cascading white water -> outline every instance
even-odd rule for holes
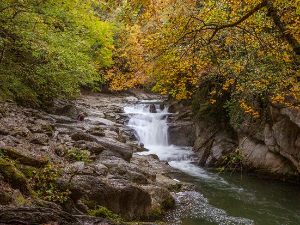
[[[171,113],[168,113],[168,107],[161,108],[161,104],[158,104],[156,99],[153,101],[144,101],[137,105],[132,106],[128,106],[124,108],[125,113],[130,117],[129,121],[127,125],[135,130],[137,134],[139,140],[144,146],[149,151],[140,153],[141,154],[156,154],[161,160],[165,160],[171,163],[174,162],[178,162],[184,160],[188,163],[191,161],[190,156],[192,152],[190,147],[180,147],[168,144],[168,130],[167,117],[171,115]],[[151,107],[155,106],[155,113],[151,112]]]
[[[195,165],[192,165],[193,158],[191,157],[193,154],[191,147],[169,145],[168,140],[168,126],[167,122],[168,116],[172,115],[172,113],[168,113],[168,106],[160,107],[163,105],[156,100],[149,100],[147,101],[143,101],[139,104],[125,107],[124,111],[130,118],[127,125],[136,131],[139,140],[144,146],[148,151],[139,154],[156,154],[161,160],[165,160],[169,162],[169,164],[176,168],[180,169],[184,171],[186,167],[193,173],[192,171],[195,170],[194,174],[203,174],[204,177],[207,177],[204,170]],[[156,113],[151,112],[151,107],[155,112]]]
[[[141,143],[143,143],[146,148],[150,148],[153,146],[168,146],[168,127],[167,123],[168,107],[161,109],[159,104],[152,104],[155,108],[155,113],[150,113],[151,105],[149,104],[141,104],[130,107],[125,107],[124,111],[131,116],[131,118],[128,123],[128,126],[132,127],[136,131],[138,136]]]

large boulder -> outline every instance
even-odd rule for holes
[[[92,206],[103,206],[115,213],[119,215],[123,218],[130,221],[135,220],[142,220],[148,218],[151,213],[151,197],[148,192],[138,187],[131,184],[127,181],[123,180],[105,179],[101,179],[97,177],[93,176],[75,176],[72,181],[71,190],[71,197],[75,203],[76,202],[81,199],[85,200],[82,202],[86,202]]]
[[[133,151],[131,146],[121,142],[117,141],[113,139],[102,137],[104,138],[98,138],[97,141],[99,143],[116,156],[124,159],[127,161],[129,161],[132,156]]]
[[[195,130],[194,123],[190,121],[175,121],[177,122],[172,122],[168,124],[169,126],[168,130],[169,136],[169,144],[172,144],[180,146],[192,146],[195,139]]]

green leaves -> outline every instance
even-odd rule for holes
[[[59,0],[36,1],[38,0],[22,1],[3,0],[0,4],[0,77],[3,81],[0,85],[1,89],[5,86],[17,99],[21,100],[42,101],[56,97],[63,96],[67,97],[77,95],[80,85],[99,81],[99,75],[102,69],[112,64],[113,35],[113,24],[100,20],[95,11],[100,3],[93,0],[78,2],[80,1],[69,0],[65,1]]]

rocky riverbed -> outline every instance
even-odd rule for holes
[[[126,221],[150,221],[163,220],[164,213],[175,207],[175,192],[193,189],[187,184],[180,183],[168,174],[175,171],[165,162],[161,162],[156,155],[138,155],[137,152],[144,150],[138,143],[132,130],[125,126],[126,116],[123,112],[124,105],[136,103],[139,99],[154,98],[150,95],[142,93],[133,95],[128,93],[118,94],[86,93],[81,98],[71,101],[57,101],[45,110],[21,107],[10,101],[0,102],[0,219],[0,223],[5,224],[118,224],[121,220]],[[78,113],[86,113],[85,121],[76,121]]]

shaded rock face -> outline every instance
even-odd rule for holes
[[[169,144],[172,144],[180,146],[192,146],[195,136],[194,123],[190,121],[175,121],[168,124],[169,126],[168,130],[169,138]]]
[[[296,109],[270,107],[271,116],[266,124],[254,124],[245,120],[240,124],[235,124],[229,129],[223,124],[215,124],[205,121],[194,121],[189,107],[182,103],[170,103],[169,111],[177,114],[170,118],[169,126],[169,140],[170,144],[181,145],[192,145],[197,157],[199,157],[199,165],[202,166],[217,168],[226,164],[223,157],[231,155],[235,151],[239,152],[243,167],[248,170],[260,172],[268,174],[273,174],[275,178],[292,179],[299,179],[300,171],[300,110]]]
[[[81,199],[83,203],[84,202],[89,202],[89,204],[99,205],[107,207],[110,210],[116,213],[125,219],[129,221],[135,219],[135,220],[146,219],[151,212],[150,210],[151,206],[151,198],[148,192],[139,187],[130,184],[128,181],[124,180],[100,179],[96,177],[92,176],[79,176],[74,178],[71,190],[72,194],[72,198],[75,202]]]
[[[271,107],[272,117],[269,121],[273,121],[262,125],[254,125],[246,122],[234,127],[236,133],[236,137],[229,136],[228,133],[221,132],[222,128],[212,124],[208,124],[203,121],[196,123],[196,137],[193,148],[200,157],[200,166],[217,167],[222,164],[222,157],[236,149],[239,148],[242,155],[244,168],[255,171],[274,175],[276,177],[287,179],[294,179],[299,177],[300,171],[300,111],[296,109],[292,109],[284,108],[283,109]],[[213,127],[216,128],[214,133]]]

